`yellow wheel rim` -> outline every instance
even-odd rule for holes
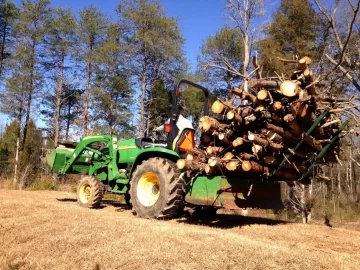
[[[137,196],[140,203],[144,206],[148,207],[154,205],[157,201],[160,195],[160,182],[156,174],[152,172],[148,172],[144,174],[143,174],[140,179],[137,186]]]
[[[92,190],[90,186],[91,185],[86,184],[82,184],[79,190],[79,198],[81,202],[85,204],[89,202],[91,200],[92,196]]]

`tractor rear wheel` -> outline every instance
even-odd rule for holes
[[[149,218],[171,218],[177,216],[182,211],[183,207],[185,183],[183,179],[178,177],[180,174],[175,164],[169,160],[161,158],[151,158],[144,161],[137,167],[133,174],[130,184],[130,200],[134,214],[140,217]]]
[[[103,187],[101,181],[99,181],[96,177],[92,176],[85,176],[87,177],[83,177],[78,186],[77,191],[77,200],[80,206],[90,208],[98,208],[100,205],[101,201],[103,197]]]

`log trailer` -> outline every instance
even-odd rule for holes
[[[208,89],[187,80],[181,80],[175,87],[171,112],[170,123],[165,125],[165,130],[168,134],[166,141],[159,141],[151,137],[144,137],[118,141],[117,136],[97,135],[83,136],[78,143],[62,143],[48,155],[46,159],[53,172],[61,175],[70,174],[79,174],[84,175],[77,188],[77,200],[80,206],[91,208],[99,208],[104,193],[124,194],[133,211],[137,216],[145,218],[174,218],[183,210],[184,206],[216,209],[220,208],[233,209],[254,208],[267,209],[282,209],[280,182],[264,177],[257,177],[253,174],[243,173],[239,171],[225,175],[220,172],[209,176],[198,169],[193,172],[180,170],[176,163],[185,160],[188,153],[195,149],[195,130],[191,129],[177,130],[176,122],[179,116],[178,108],[180,96],[180,89],[183,84],[188,85],[203,92],[205,97],[203,113],[206,117],[209,113],[210,100]],[[315,163],[324,155],[327,150],[338,138],[346,123],[344,124],[317,156],[313,163],[299,178],[301,180],[307,177]],[[284,159],[279,165],[278,170],[301,145],[304,140],[327,114],[323,114],[317,119],[307,132],[305,136]]]

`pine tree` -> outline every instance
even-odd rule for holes
[[[48,6],[51,2],[48,0],[23,0],[20,11],[19,18],[16,23],[16,54],[13,60],[24,63],[22,75],[24,78],[25,82],[23,86],[25,89],[25,109],[26,115],[25,124],[23,132],[23,146],[27,136],[27,130],[30,120],[31,111],[36,91],[41,87],[41,74],[40,70],[41,66],[40,59],[40,51],[42,50],[43,40],[46,30],[46,23],[49,16],[50,10]]]
[[[150,122],[153,116],[151,111],[149,111],[149,107],[154,99],[156,99],[152,92],[151,86],[154,81],[160,79],[169,84],[169,77],[174,80],[175,74],[182,66],[182,50],[183,40],[179,30],[178,24],[175,19],[166,17],[163,9],[158,1],[137,0],[133,1],[126,0],[121,2],[118,11],[120,17],[121,25],[127,34],[124,39],[127,52],[130,57],[128,61],[133,76],[140,82],[141,96],[139,132],[141,137],[145,134],[145,130],[149,131]]]
[[[154,97],[152,101],[149,105],[148,111],[152,117],[148,117],[149,121],[148,122],[148,130],[152,130],[157,127],[163,124],[170,116],[170,104],[172,104],[172,89],[167,89],[164,81],[159,79],[152,82],[151,87],[151,92]]]
[[[70,9],[56,8],[58,9],[53,10],[51,18],[48,25],[48,33],[46,37],[46,45],[49,55],[50,60],[49,61],[50,70],[54,84],[56,89],[54,95],[55,99],[53,104],[49,104],[54,106],[55,112],[53,116],[54,126],[54,144],[57,145],[60,135],[60,126],[61,118],[60,113],[62,102],[64,102],[62,93],[63,91],[65,76],[65,72],[69,67],[66,66],[66,62],[75,46],[76,20]]]
[[[96,70],[95,86],[92,90],[93,101],[92,101],[94,112],[93,118],[101,126],[105,126],[103,131],[105,133],[122,135],[132,133],[133,128],[129,121],[132,117],[132,113],[130,109],[133,102],[133,96],[134,92],[131,88],[128,74],[124,70],[124,50],[123,45],[118,42],[121,34],[119,26],[116,24],[112,24],[107,28],[105,42],[99,46],[96,51]]]
[[[15,67],[18,67],[18,70],[14,71],[11,77],[7,79],[5,90],[0,96],[0,111],[8,115],[11,119],[15,119],[16,123],[16,131],[14,134],[14,138],[16,138],[16,145],[14,167],[14,182],[16,183],[18,180],[18,170],[21,142],[21,129],[23,121],[23,117],[25,114],[25,107],[26,89],[27,79],[25,71],[26,69],[24,62],[18,59]]]
[[[317,32],[319,25],[318,17],[315,11],[309,1],[297,0],[282,0],[281,4],[277,11],[273,15],[273,20],[268,26],[266,30],[268,37],[259,42],[259,49],[261,62],[264,66],[264,72],[268,72],[271,75],[276,75],[272,72],[276,71],[279,74],[283,73],[287,75],[288,68],[285,66],[280,64],[276,57],[291,59],[298,57],[299,59],[304,56],[308,56],[315,60],[319,58],[319,51],[317,47]]]
[[[42,66],[40,62],[40,53],[42,49],[43,40],[46,30],[46,24],[50,10],[48,9],[49,0],[25,0],[21,2],[19,16],[14,25],[15,29],[15,41],[16,43],[10,63],[13,72],[7,80],[5,90],[0,101],[0,109],[11,117],[17,120],[19,129],[16,136],[17,142],[14,173],[14,181],[18,182],[18,172],[19,158],[27,140],[28,129],[31,119],[31,111],[34,101],[35,95],[41,88],[41,74],[40,69]],[[22,118],[25,114],[24,128],[21,136]],[[22,142],[19,141],[22,137]]]
[[[66,140],[70,140],[71,135],[70,132],[70,127],[74,125],[75,121],[81,116],[82,112],[82,102],[81,97],[84,93],[84,90],[76,87],[76,86],[69,83],[65,83],[63,87],[61,107],[61,114],[60,112],[62,127],[64,127],[63,132],[64,130],[63,136]]]
[[[11,55],[9,47],[13,45],[12,43],[11,37],[14,33],[13,34],[14,29],[13,25],[14,21],[18,15],[18,10],[13,2],[6,0],[0,0],[0,79],[3,73],[5,60]]]
[[[43,140],[41,130],[37,128],[33,120],[30,120],[28,127],[28,135],[25,142],[23,151],[20,158],[20,167],[22,171],[21,177],[19,177],[19,183],[21,187],[26,187],[32,184],[38,175],[41,169],[41,160]]]
[[[19,127],[17,121],[14,121],[5,127],[4,134],[1,136],[0,141],[0,175],[10,174],[12,166],[11,166],[14,162],[16,151],[16,137]]]
[[[210,84],[212,89],[216,91],[221,96],[226,95],[227,89],[230,89],[233,84],[238,85],[241,79],[232,72],[228,70],[221,69],[208,66],[209,63],[218,63],[222,61],[227,61],[229,65],[239,72],[242,70],[242,62],[244,51],[243,45],[240,34],[236,28],[231,28],[226,26],[221,29],[213,36],[208,37],[203,43],[201,50],[201,55],[199,58],[199,71],[206,77],[206,81]]]
[[[59,137],[69,141],[71,136],[70,132],[72,127],[74,127],[74,122],[81,117],[82,113],[82,103],[81,96],[83,95],[84,91],[80,89],[76,88],[76,86],[68,83],[64,81],[61,94],[60,101],[59,124],[60,129],[59,132]],[[55,146],[54,136],[55,132],[55,124],[56,124],[54,120],[56,112],[56,104],[57,100],[56,93],[48,92],[43,97],[41,104],[41,108],[40,112],[42,119],[45,123],[45,127],[41,129],[45,132],[45,134],[51,144]]]
[[[88,130],[89,116],[89,91],[93,84],[94,62],[95,51],[98,46],[103,42],[103,37],[108,21],[106,15],[100,11],[97,7],[91,6],[80,11],[80,16],[78,32],[78,36],[80,44],[80,50],[79,52],[81,60],[86,66],[86,81],[85,90],[83,120],[84,134],[86,134],[90,131]]]

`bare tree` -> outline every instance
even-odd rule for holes
[[[244,78],[243,86],[245,91],[248,91],[247,82],[248,78],[254,73],[249,73],[249,68],[252,48],[255,40],[254,36],[255,32],[255,28],[253,23],[254,19],[264,14],[263,9],[263,0],[226,0],[227,8],[229,14],[229,18],[235,23],[236,27],[239,31],[241,39],[243,43],[244,52],[242,62],[242,71],[238,70],[233,66],[229,60],[222,56],[220,57],[220,61],[212,62],[207,64],[207,67],[212,67],[219,68],[232,73],[236,75]]]
[[[345,76],[358,91],[360,91],[359,79],[360,71],[359,55],[360,51],[359,43],[356,41],[359,36],[359,16],[360,0],[354,1],[349,0],[345,1],[334,0],[334,3],[329,3],[332,1],[326,1],[327,5],[331,5],[333,6],[332,10],[327,9],[324,4],[319,1],[321,0],[314,0],[317,7],[324,16],[333,35],[335,42],[331,42],[331,48],[333,48],[332,53],[328,47],[324,54],[333,66],[331,70],[322,77],[325,79],[337,69],[342,72],[341,76]],[[339,12],[342,12],[341,16],[337,16]],[[349,48],[351,44],[353,48]],[[355,48],[356,53],[353,53]],[[341,22],[339,19],[341,17]]]

